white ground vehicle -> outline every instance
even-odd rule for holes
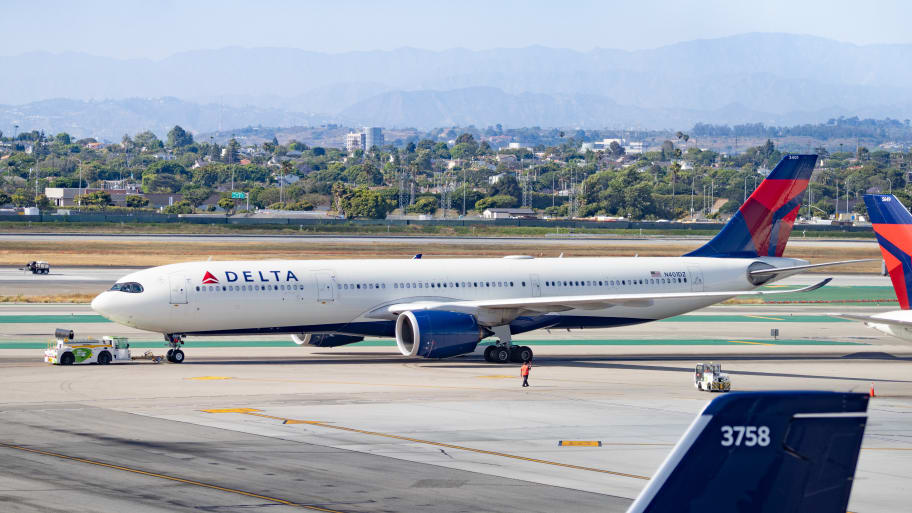
[[[695,386],[698,390],[709,391],[719,391],[728,392],[731,388],[731,383],[728,374],[723,373],[721,369],[721,364],[715,363],[710,363],[706,364],[700,363],[695,366]]]
[[[113,362],[127,362],[131,360],[129,345],[126,337],[114,337],[104,336],[102,340],[88,339],[74,339],[73,330],[61,330],[56,330],[55,342],[50,343],[45,352],[44,361],[51,364],[64,365],[97,363],[104,366]]]

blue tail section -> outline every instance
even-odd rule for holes
[[[845,513],[867,418],[868,394],[798,391],[794,392],[735,392],[718,397],[706,406],[674,448],[656,474],[629,509],[627,513],[684,512],[704,513],[708,511],[750,513]]]
[[[873,224],[912,224],[912,215],[905,207],[898,198],[891,194],[871,194],[863,196],[867,210],[869,221]]]
[[[817,155],[786,155],[739,209],[732,218],[712,240],[703,246],[685,255],[690,256],[744,258],[754,258],[760,256],[782,256],[801,203],[801,197],[807,186],[816,163]]]

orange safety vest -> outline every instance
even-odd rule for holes
[[[528,376],[531,368],[531,366],[527,364],[524,364],[521,369],[521,375],[524,376]]]

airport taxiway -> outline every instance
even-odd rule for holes
[[[487,364],[477,357],[438,361],[407,361],[382,348],[336,351],[291,347],[272,351],[269,357],[234,348],[215,358],[190,349],[187,363],[54,367],[18,359],[0,362],[3,398],[0,402],[0,499],[17,511],[177,511],[203,509],[241,511],[256,507],[290,509],[289,503],[327,511],[516,511],[519,504],[524,511],[624,511],[710,396],[692,388],[692,363],[717,356],[705,347],[676,348],[677,356],[634,359],[595,354],[572,356],[540,354],[529,389],[519,388],[518,367]],[[911,498],[905,485],[912,476],[912,379],[908,379],[909,358],[846,358],[839,348],[817,358],[780,354],[761,359],[750,354],[726,356],[725,367],[740,390],[805,388],[866,390],[874,380],[881,398],[874,398],[850,506],[856,512],[901,511]],[[558,447],[561,440],[602,442],[601,447]]]
[[[234,346],[225,338],[188,339],[185,364],[138,362],[126,365],[54,367],[40,363],[40,347],[56,327],[74,327],[79,335],[124,334],[137,343],[134,353],[165,351],[159,336],[103,322],[84,305],[1,305],[0,316],[0,502],[13,511],[241,511],[265,507],[278,511],[304,508],[320,511],[624,511],[710,396],[692,388],[693,365],[699,361],[722,361],[737,390],[785,389],[868,390],[873,383],[876,389],[850,504],[854,512],[902,511],[912,498],[907,482],[912,478],[912,347],[853,322],[823,317],[821,309],[806,305],[723,305],[677,319],[624,328],[563,332],[540,331],[521,337],[537,351],[530,389],[519,388],[518,365],[487,364],[477,355],[438,361],[403,359],[393,346],[372,344],[326,349],[294,346],[284,337],[246,337]],[[559,447],[561,440],[601,442],[601,446]],[[769,328],[778,327],[785,341],[773,341]]]

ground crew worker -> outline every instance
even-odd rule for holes
[[[529,373],[532,367],[532,363],[531,360],[524,363],[521,368],[521,375],[523,379],[522,387],[526,387],[530,386],[528,382]]]

